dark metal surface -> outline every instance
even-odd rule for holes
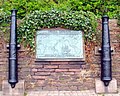
[[[17,69],[18,71],[17,65],[18,67],[17,60],[17,21],[16,16],[17,18],[16,14],[17,16],[17,9],[16,11],[15,9],[11,11],[11,20],[10,35],[9,50],[9,72],[8,81],[11,85],[11,86],[13,89],[18,81],[18,74]]]
[[[109,17],[107,16],[103,16],[102,19],[102,45],[101,56],[102,54],[101,59],[101,79],[104,83],[105,86],[108,86],[110,81],[112,80],[112,76],[111,63],[111,51],[110,40],[109,25],[108,26],[109,22]]]

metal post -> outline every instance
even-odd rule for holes
[[[17,65],[18,67],[17,60],[17,21],[16,16],[17,18],[16,14],[17,16],[17,10],[13,9],[12,11],[11,9],[11,20],[10,35],[9,50],[9,74],[8,81],[11,85],[12,88],[16,87],[15,86],[18,81],[18,69]]]
[[[102,53],[101,60],[101,79],[104,83],[105,86],[108,86],[110,81],[112,80],[112,76],[111,63],[111,51],[110,40],[109,25],[108,26],[109,21],[109,17],[105,15],[105,16],[102,17],[102,46],[101,55]]]

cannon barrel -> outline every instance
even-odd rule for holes
[[[109,17],[105,15],[105,16],[102,17],[102,46],[101,50],[102,48],[101,53],[101,79],[104,83],[105,86],[108,86],[110,81],[112,80],[112,76],[111,63],[111,51],[110,40],[109,25]]]
[[[10,35],[9,50],[9,70],[8,81],[10,84],[13,89],[18,81],[18,71],[17,73],[18,70],[17,65],[18,67],[17,60],[17,18],[16,20],[17,16],[17,10],[13,9],[12,11],[11,9],[11,20]]]

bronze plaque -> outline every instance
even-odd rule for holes
[[[82,31],[67,30],[63,29],[57,29],[51,30],[53,29],[46,29],[48,30],[43,30],[37,31],[36,42],[36,58],[40,60],[66,60],[64,61],[69,60],[73,60],[71,61],[75,60],[75,61],[77,60],[84,59],[84,53],[83,40],[83,36]]]

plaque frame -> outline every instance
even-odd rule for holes
[[[76,58],[76,57],[75,58],[67,58],[67,57],[65,58],[64,56],[63,58],[55,58],[55,57],[52,57],[52,58],[36,58],[36,57],[35,58],[37,59],[35,61],[82,61],[82,62],[85,61],[85,44],[84,44],[84,39],[83,39],[84,37],[83,36],[84,36],[84,34],[83,31],[80,30],[79,31],[81,31],[82,32],[82,42],[83,42],[83,58]],[[64,29],[64,28],[45,28],[45,29],[37,30],[36,33],[37,33],[37,31],[42,31],[43,30],[44,31],[44,30],[52,30],[53,32],[54,30],[61,30],[62,31],[62,30],[69,30],[69,29]],[[35,50],[35,55],[36,55],[36,50]],[[37,38],[37,34],[35,38]],[[75,30],[72,30],[72,31],[75,31]],[[36,44],[36,42],[35,43]],[[70,31],[71,31],[71,30]],[[36,40],[36,39],[35,39]],[[37,45],[36,45],[37,46]]]

